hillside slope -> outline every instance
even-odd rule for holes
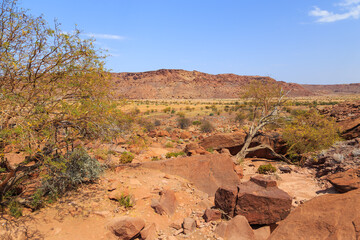
[[[237,98],[242,87],[253,80],[274,82],[275,80],[269,77],[255,76],[243,76],[232,74],[220,74],[216,75],[208,74],[196,71],[191,71],[168,69],[160,69],[162,70],[133,73],[112,73],[113,87],[117,95],[131,99],[202,99],[225,98]],[[298,84],[279,82],[287,90],[292,89],[291,96],[309,96],[314,94]]]

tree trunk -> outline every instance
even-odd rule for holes
[[[258,146],[250,148],[248,148],[245,150],[244,151],[244,158],[248,153],[253,152],[259,150],[266,149],[270,151],[273,156],[280,160],[285,162],[289,164],[293,164],[290,160],[283,155],[276,153],[270,146],[266,145],[258,145]]]

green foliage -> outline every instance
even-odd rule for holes
[[[43,208],[44,202],[44,193],[42,189],[40,188],[41,189],[37,189],[35,193],[33,194],[32,199],[30,203],[30,204],[32,208],[32,209],[37,210],[41,208],[42,206]]]
[[[166,148],[173,148],[174,147],[172,143],[171,142],[167,142],[165,145]]]
[[[96,139],[109,141],[130,127],[133,119],[119,109],[125,101],[113,101],[114,97],[110,89],[110,76],[104,62],[105,56],[96,46],[93,39],[84,39],[79,30],[65,32],[60,29],[60,24],[56,22],[53,30],[42,16],[35,17],[19,7],[16,0],[3,0],[0,8],[0,142],[11,145],[29,157],[17,165],[13,176],[8,168],[4,175],[11,177],[0,185],[0,203],[8,191],[25,176],[37,171],[41,168],[52,171],[55,165],[64,165],[68,170],[67,162],[59,156],[53,159],[54,152],[70,152],[75,140]],[[0,155],[2,159],[6,159],[6,154],[0,147]]]
[[[192,125],[197,126],[201,125],[202,122],[198,120],[196,120],[192,122]]]
[[[131,195],[121,194],[120,198],[118,200],[119,204],[125,208],[128,209],[128,208],[132,208],[134,205],[133,197]]]
[[[185,118],[185,113],[183,112],[179,112],[175,115],[177,115],[181,118]]]
[[[126,152],[126,151],[122,153],[119,160],[121,164],[131,163],[134,158],[134,155],[130,152]]]
[[[171,112],[171,107],[167,107],[164,109],[163,110],[164,113],[168,113]]]
[[[210,133],[214,130],[214,126],[208,121],[203,121],[200,127],[201,132],[206,133]]]
[[[15,201],[11,201],[8,206],[10,213],[10,215],[16,218],[18,218],[22,216],[23,215],[22,212],[22,208],[23,208],[21,204],[19,202]]]
[[[96,180],[103,171],[103,169],[100,164],[96,159],[90,157],[87,152],[83,149],[76,149],[73,151],[68,153],[63,156],[59,155],[46,161],[43,167],[43,172],[47,172],[42,177],[42,189],[43,193],[55,197],[60,196],[69,190],[75,189],[79,185],[88,182],[92,182]]]
[[[189,127],[191,123],[190,119],[182,117],[181,117],[177,119],[178,127],[182,129],[185,129]]]
[[[289,147],[288,153],[290,158],[297,159],[297,157],[304,153],[317,151],[322,149],[326,149],[332,145],[337,141],[340,140],[339,131],[334,120],[325,116],[320,115],[316,110],[311,110],[307,112],[299,112],[287,125],[284,130],[283,135],[284,140],[286,141]]]
[[[186,154],[182,151],[178,152],[170,152],[166,154],[166,158],[169,158],[181,156],[185,156]]]
[[[151,161],[159,161],[161,159],[157,156],[153,156],[152,158],[151,156]]]
[[[267,174],[276,172],[277,169],[273,165],[269,163],[269,164],[264,165],[260,165],[258,168],[257,172],[260,174]]]
[[[209,147],[211,148],[208,148],[205,150],[211,153],[215,152],[214,151],[213,147]]]

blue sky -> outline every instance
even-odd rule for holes
[[[27,9],[34,15],[43,14],[48,21],[52,23],[55,18],[62,24],[63,31],[71,31],[76,23],[82,31],[84,38],[94,35],[99,46],[108,50],[107,67],[114,72],[134,72],[170,68],[200,71],[213,74],[232,73],[243,75],[262,75],[269,76],[281,81],[314,84],[360,83],[360,0],[184,0],[37,0],[19,0],[20,6]]]

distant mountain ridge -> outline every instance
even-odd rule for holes
[[[113,88],[117,96],[132,99],[204,99],[237,98],[242,87],[254,80],[261,81],[276,82],[276,80],[269,77],[259,76],[244,76],[233,74],[220,74],[216,75],[204,73],[197,71],[189,71],[178,69],[159,69],[161,70],[142,72],[135,72],[111,73]],[[303,85],[292,83],[279,82],[285,90],[291,90],[290,96],[308,96],[317,95],[318,93],[312,90],[311,85]]]
[[[342,95],[349,94],[360,94],[360,83],[352,83],[350,84],[342,84],[324,85],[320,85],[302,84],[301,86],[317,95],[327,95],[338,94]]]

